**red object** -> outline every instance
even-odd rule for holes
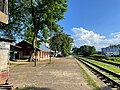
[[[6,80],[8,80],[8,70],[4,70],[6,71],[0,72],[0,84],[6,83]]]

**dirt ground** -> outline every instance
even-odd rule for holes
[[[62,58],[53,58],[52,61],[53,62],[52,64],[48,64],[49,61],[47,60],[37,62],[37,67],[34,67],[34,63],[33,62],[27,63],[18,64],[18,61],[17,64],[12,64],[10,67],[9,79],[8,82],[16,88],[20,88],[21,89],[25,87],[32,88],[32,90],[92,90],[87,84],[84,79],[80,72],[80,68],[76,62],[73,58],[72,56],[68,56],[70,57]]]

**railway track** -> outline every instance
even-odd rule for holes
[[[98,61],[105,63],[110,64],[114,66],[116,66],[120,68],[120,64],[119,63],[109,62],[104,60],[93,58],[89,58],[91,57],[87,58],[90,59]]]
[[[11,85],[7,85],[3,84],[5,85],[0,85],[0,90],[13,90],[13,86]]]
[[[95,64],[87,60],[83,59],[80,60],[83,60],[88,63],[104,71],[116,77],[120,78],[120,74],[115,73],[112,71],[102,67]]]
[[[98,77],[112,89],[110,90],[112,90],[113,87],[115,90],[120,90],[120,80],[115,80],[111,78],[104,73],[107,73],[113,75],[115,77],[120,78],[120,75],[117,74],[113,72],[109,72],[111,71],[105,69],[93,64],[94,63],[91,63],[83,59],[76,57],[75,58],[84,64],[96,75],[98,76],[96,77]]]

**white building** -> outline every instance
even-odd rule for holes
[[[120,44],[118,45],[111,45],[105,48],[102,48],[102,53],[107,56],[120,56]]]

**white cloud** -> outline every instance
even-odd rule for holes
[[[82,28],[73,28],[72,30],[74,34],[74,36],[72,36],[74,39],[75,40],[74,43],[76,45],[79,47],[83,45],[90,45],[95,46],[97,50],[101,50],[102,47],[105,47],[111,44],[119,44],[120,42],[119,43],[120,39],[120,32],[114,33],[111,34],[110,37],[107,38],[106,36],[103,36],[94,32],[90,30],[87,30],[81,27]]]
[[[120,38],[120,32],[115,32],[117,33],[111,33],[110,37],[111,36],[113,36],[115,38]]]

